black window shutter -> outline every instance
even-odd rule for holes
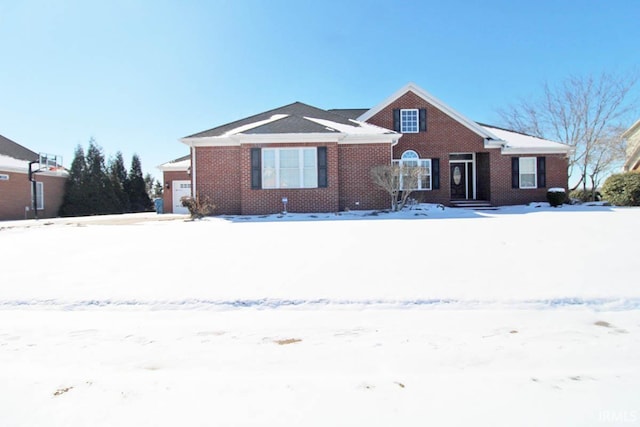
[[[440,165],[439,158],[434,158],[436,159],[431,159],[432,173],[432,189],[435,190],[440,189]]]
[[[251,148],[251,189],[261,189],[261,148]]]
[[[318,188],[325,188],[328,186],[327,163],[327,147],[317,147],[317,158],[318,180]]]
[[[520,185],[519,180],[519,158],[517,157],[512,157],[512,188],[519,188]]]
[[[393,112],[393,130],[397,132],[400,132],[401,128],[400,115],[400,109],[394,109]]]
[[[427,110],[425,109],[419,109],[419,132],[423,132],[427,130],[427,122],[426,118],[427,114]]]
[[[545,157],[537,157],[537,188],[542,188],[546,187],[546,164]]]

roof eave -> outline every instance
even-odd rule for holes
[[[501,150],[501,154],[505,155],[526,154],[558,154],[569,155],[573,150],[562,147],[555,148],[549,147],[514,147],[504,146]]]
[[[628,129],[622,134],[622,138],[627,138],[633,133],[637,130],[640,129],[640,119],[639,119]]]
[[[339,144],[357,143],[361,144],[368,143],[393,143],[399,139],[402,135],[397,133],[379,134],[351,134],[336,132],[330,133],[303,133],[299,134],[295,133],[277,134],[238,134],[230,136],[220,137],[198,137],[200,138],[189,137],[183,138],[179,140],[190,147],[205,147],[210,146],[214,147],[237,146],[244,144],[266,144],[289,143],[341,143]]]
[[[190,168],[190,164],[185,166],[183,165],[177,166],[179,165],[168,165],[165,164],[157,166],[157,170],[158,169],[164,172],[181,172],[186,171]]]

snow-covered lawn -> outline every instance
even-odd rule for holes
[[[217,217],[191,223],[180,216],[150,214],[0,223],[0,426],[241,426],[248,425],[311,426],[470,425],[507,426],[640,424],[640,291],[636,232],[640,224],[640,209],[566,206],[555,210],[543,204],[478,212],[421,205],[401,213],[348,212],[337,214],[294,214],[253,217]]]

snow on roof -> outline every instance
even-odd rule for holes
[[[188,158],[184,158],[172,161],[167,162],[158,166],[159,169],[165,171],[184,171],[188,170],[191,165],[191,157],[186,157]]]
[[[25,160],[15,159],[15,158],[0,154],[0,170],[9,170],[21,172],[25,172],[28,171],[28,167],[29,161]]]
[[[353,123],[352,125],[347,125],[324,119],[320,119],[311,117],[303,117],[306,119],[339,132],[347,134],[358,134],[362,135],[379,134],[390,134],[394,132],[384,128],[371,124],[350,119],[349,121]]]
[[[273,114],[270,118],[246,124],[229,130],[220,136],[224,137],[239,134],[260,126],[285,118],[289,116],[288,114]]]
[[[29,169],[29,160],[23,160],[0,154],[0,170],[4,171],[8,171],[20,173],[28,173]],[[61,166],[57,172],[41,171],[40,173],[61,175],[62,176],[68,176],[68,172],[63,168]],[[32,170],[35,171],[39,168],[34,166]]]
[[[504,141],[502,150],[503,154],[534,153],[544,154],[545,153],[570,153],[571,147],[565,144],[560,143],[532,136],[486,125],[479,125],[483,128],[492,133]]]

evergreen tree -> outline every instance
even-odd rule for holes
[[[154,189],[154,184],[155,180],[150,173],[146,173],[144,176],[145,186],[146,191],[150,199],[152,199],[155,197],[153,193]]]
[[[130,212],[140,212],[152,210],[153,205],[147,190],[147,184],[151,190],[155,181],[148,173],[146,179],[143,175],[139,157],[134,154],[129,172],[125,168],[122,153],[118,151],[114,159],[110,160],[108,166],[105,166],[105,158],[101,149],[92,137],[89,142],[89,146],[86,155],[80,144],[76,149],[69,173],[69,177],[65,184],[65,194],[59,214],[63,216],[73,216]]]
[[[86,179],[84,185],[86,198],[89,208],[91,214],[102,214],[115,213],[119,212],[119,202],[117,198],[111,181],[107,173],[104,156],[101,149],[92,138],[89,142],[89,147],[87,152],[86,161],[87,166],[86,171]]]
[[[163,189],[162,185],[159,180],[156,180],[154,185],[153,192],[153,197],[156,198],[162,198],[163,196]]]
[[[71,216],[86,215],[88,212],[88,206],[85,198],[84,189],[84,183],[87,166],[84,151],[82,146],[78,145],[74,153],[74,157],[69,172],[69,176],[65,183],[65,192],[62,204],[59,211],[59,215],[64,216]]]
[[[128,212],[130,209],[129,197],[125,189],[126,184],[128,177],[127,171],[124,162],[122,153],[119,150],[116,154],[115,158],[111,159],[108,166],[108,173],[115,196],[118,203],[118,212]]]
[[[133,154],[132,160],[127,182],[125,189],[129,197],[131,212],[142,212],[152,210],[152,203],[146,190],[145,182],[142,171],[140,160],[137,154]]]

